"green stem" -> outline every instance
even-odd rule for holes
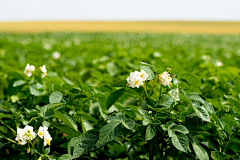
[[[0,134],[2,137],[13,143],[18,144],[18,143],[8,138],[1,134]]]
[[[14,130],[8,125],[1,121],[0,122],[8,128],[15,134],[16,134],[16,131]]]
[[[143,87],[146,95],[148,98],[149,96],[146,89],[146,85],[144,83]]]
[[[35,160],[37,160],[37,156],[35,151],[35,147],[33,143],[32,143],[30,139],[29,142],[31,144],[34,151],[34,156]]]
[[[163,85],[161,84],[160,86],[159,97],[160,98],[162,94]]]
[[[228,142],[227,142],[223,151],[225,153],[227,149],[228,146],[232,140],[235,136],[236,133],[234,133],[230,138]]]
[[[80,120],[82,129],[82,133],[85,133],[85,129],[82,116],[82,108],[81,106],[79,111],[80,115]]]

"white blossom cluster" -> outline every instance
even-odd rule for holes
[[[134,88],[136,88],[134,87],[138,88],[145,83],[142,82],[146,81],[146,80],[148,76],[144,70],[141,70],[141,72],[135,71],[130,73],[130,76],[126,79],[128,83],[127,82],[127,86]]]
[[[165,86],[170,84],[171,85],[172,85],[171,80],[172,82],[172,78],[171,78],[169,73],[165,71],[166,72],[163,72],[160,76],[159,74],[159,78],[160,84],[161,84]]]
[[[32,76],[32,72],[35,71],[35,66],[27,64],[27,66],[25,68],[24,72],[25,76],[29,77]],[[47,77],[47,72],[46,65],[43,65],[43,66],[39,68],[42,73],[42,77],[43,79],[46,75]]]
[[[24,145],[28,142],[26,141],[30,141],[32,140],[36,137],[36,133],[34,132],[33,131],[33,127],[27,125],[22,129],[18,127],[17,128],[17,137],[14,139],[19,142],[17,143],[19,144]]]
[[[27,125],[22,129],[18,127],[17,128],[17,137],[14,139],[19,143],[17,144],[25,145],[26,143],[31,141],[35,139],[36,135],[36,134],[33,130],[33,127]],[[44,146],[46,146],[48,144],[50,147],[50,143],[52,139],[52,138],[48,131],[48,128],[46,127],[41,127],[40,125],[37,135],[42,139],[43,137],[44,139]]]

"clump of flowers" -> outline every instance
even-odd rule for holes
[[[43,66],[39,68],[42,73],[42,77],[43,79],[46,75],[47,77],[47,72],[46,65],[43,65]]]
[[[18,127],[17,128],[17,137],[15,139],[18,143],[19,144],[24,145],[28,142],[33,140],[36,136],[36,134],[37,133],[33,132],[33,127],[27,125],[22,129]]]
[[[28,63],[27,66],[25,68],[24,72],[25,76],[30,77],[31,76],[33,71],[35,70],[35,66],[31,65],[31,67]]]
[[[48,144],[50,147],[50,143],[52,139],[52,138],[48,131],[48,128],[46,127],[42,127],[40,126],[37,135],[38,133],[38,135],[42,140],[44,137],[44,146],[46,146]]]
[[[160,74],[158,78],[160,82],[160,84],[161,84],[165,86],[168,85],[172,85],[171,80],[172,82],[172,78],[171,78],[169,73],[165,71],[165,73],[164,71],[161,75]]]
[[[142,82],[146,81],[146,80],[148,76],[144,70],[141,70],[141,72],[137,71],[131,72],[129,77],[126,78],[128,79],[126,79],[128,83],[127,82],[127,86],[134,88],[136,88],[134,87],[138,88],[145,83]]]

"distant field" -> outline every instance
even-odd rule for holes
[[[4,23],[0,23],[0,32],[28,32],[32,33],[39,32],[57,32],[61,31],[86,32],[141,32],[164,33],[189,33],[212,34],[240,34],[240,22],[179,22],[175,21],[171,22],[79,22],[74,22],[20,22]]]

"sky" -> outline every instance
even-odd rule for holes
[[[0,0],[0,22],[34,21],[240,21],[240,0]]]

